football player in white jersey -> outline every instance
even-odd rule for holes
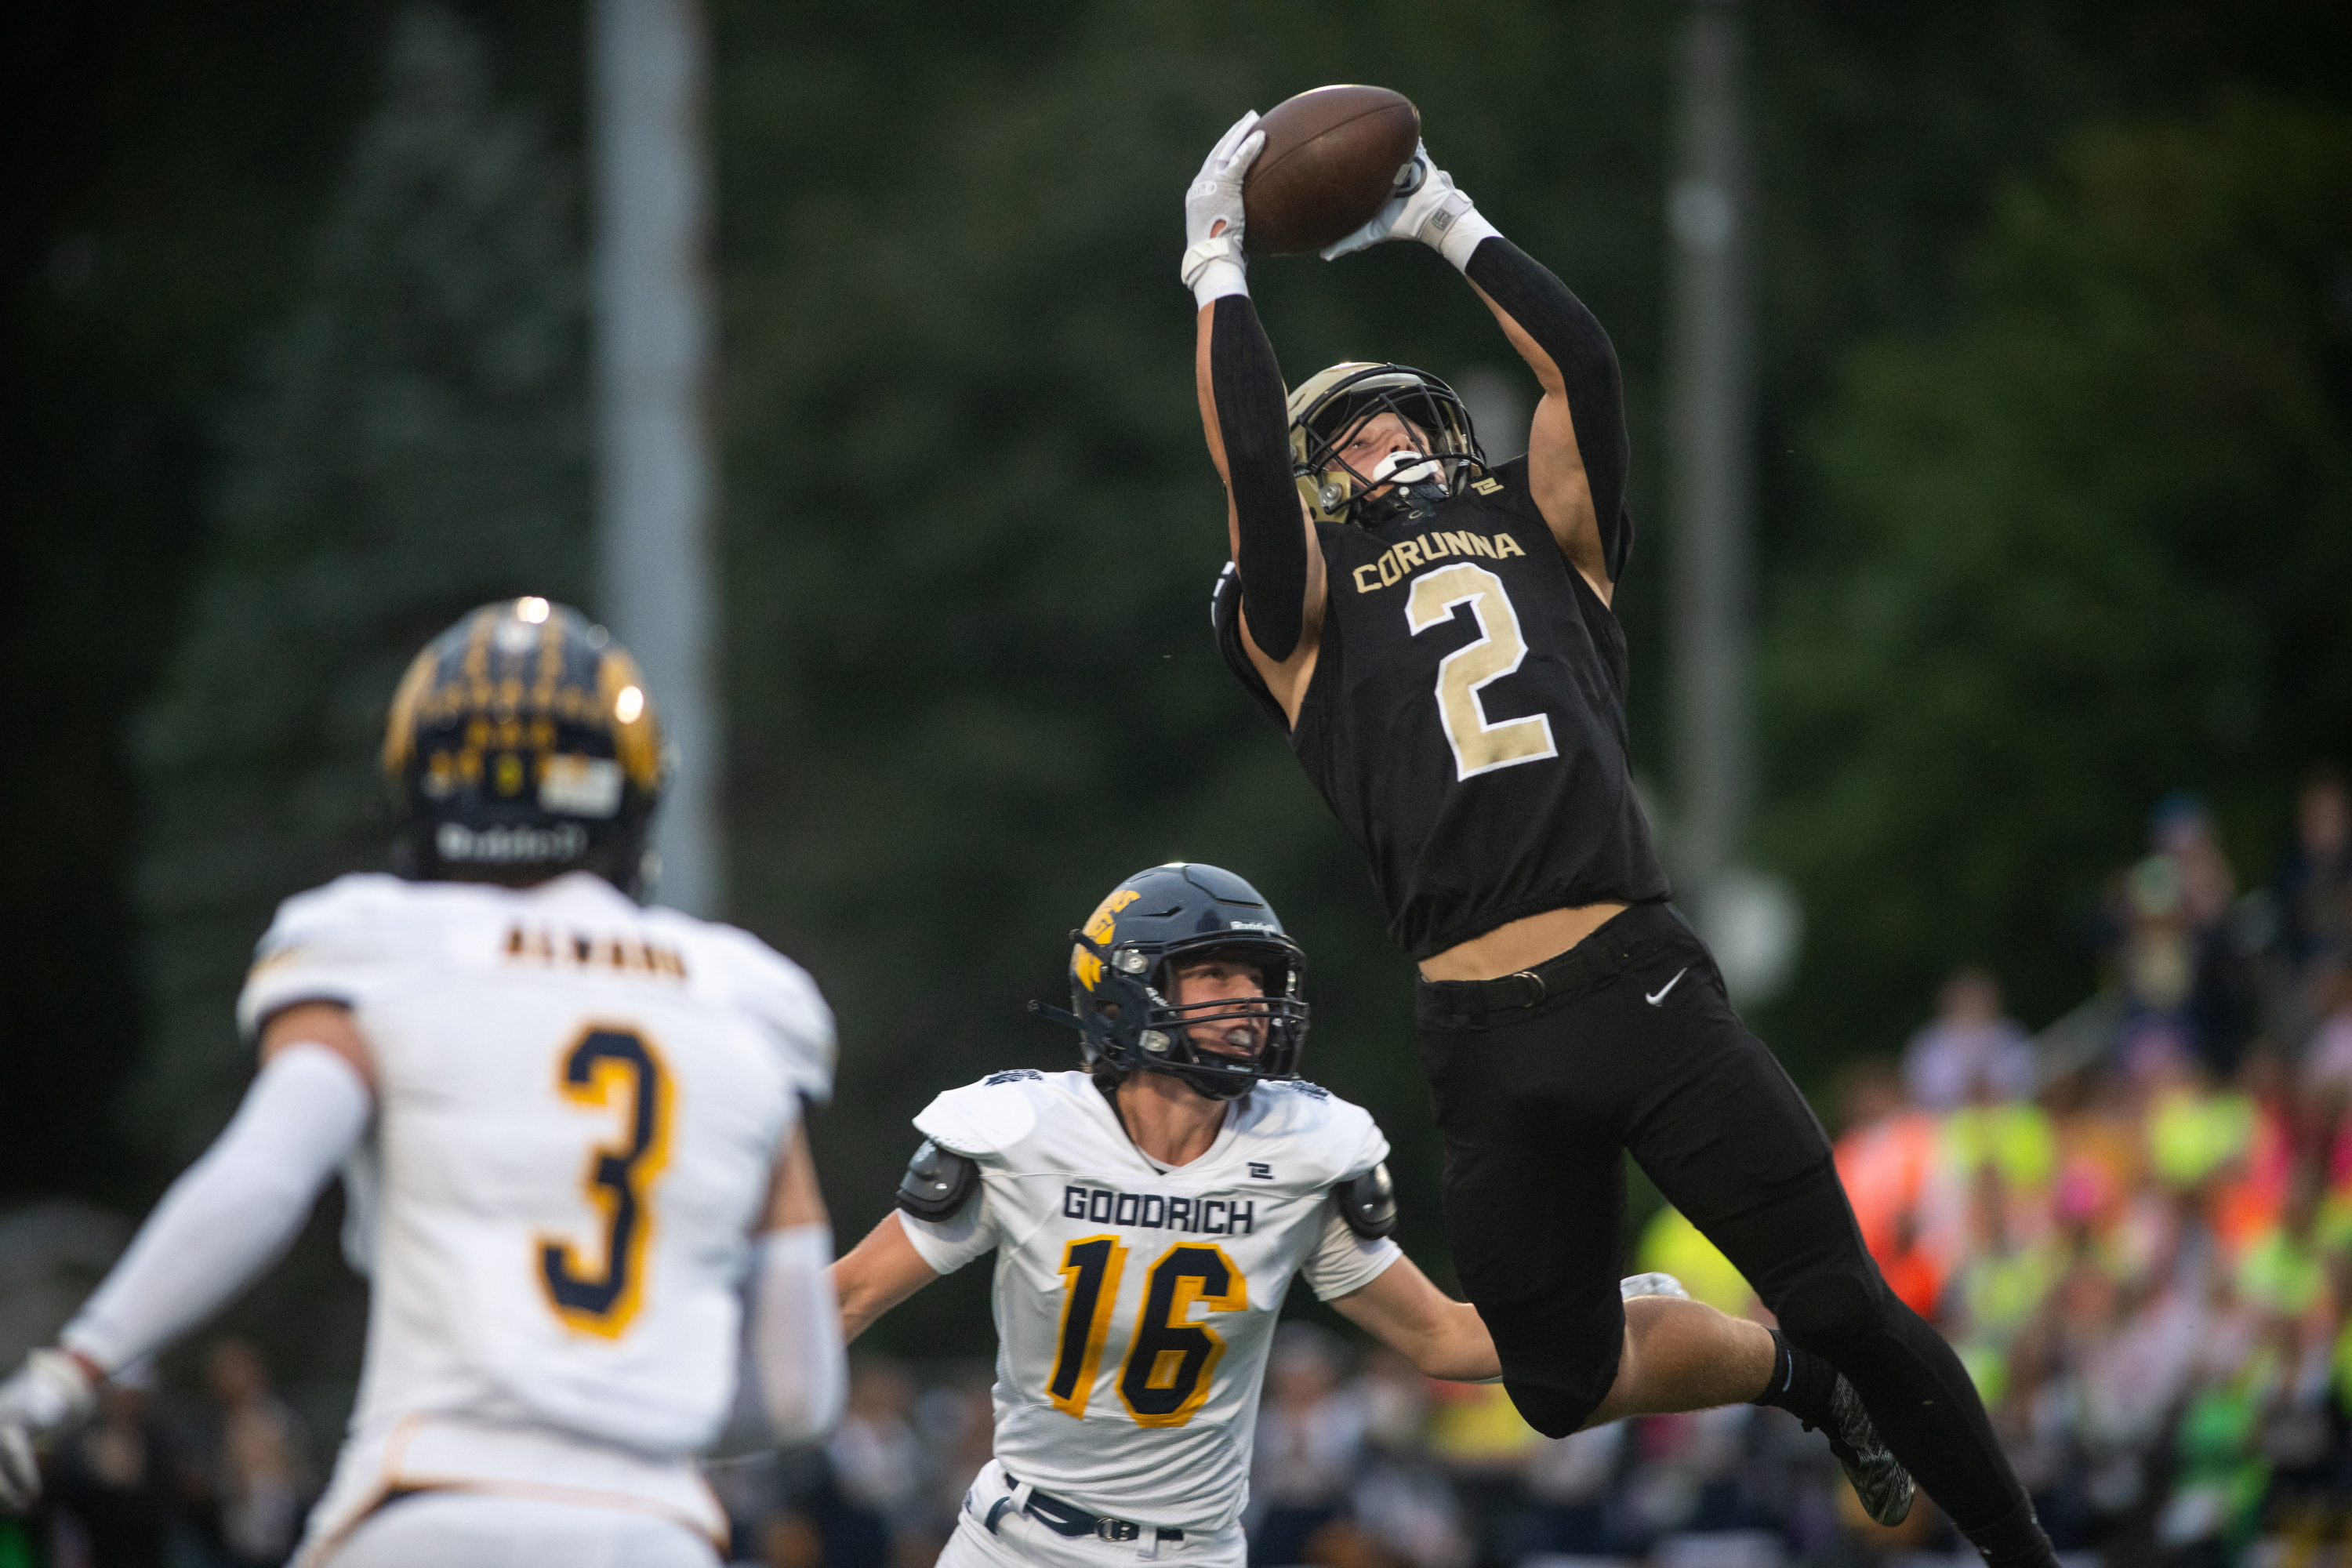
[[[531,596],[477,609],[418,655],[395,694],[383,759],[400,821],[393,875],[352,875],[287,900],[263,940],[236,1010],[262,1067],[231,1125],[165,1196],[117,1267],[59,1336],[0,1387],[0,1506],[23,1507],[37,1489],[35,1443],[88,1411],[97,1384],[211,1316],[283,1250],[339,1165],[351,1198],[345,1248],[373,1281],[365,1365],[347,1442],[297,1561],[339,1568],[610,1563],[709,1568],[727,1523],[692,1462],[735,1416],[748,1438],[807,1439],[831,1426],[845,1383],[827,1225],[801,1122],[803,1103],[829,1093],[835,1046],[831,1013],[804,972],[744,932],[633,900],[666,765],[656,714],[630,657],[576,612]]]
[[[1073,940],[1073,1013],[1035,1009],[1080,1031],[1087,1072],[1005,1071],[939,1096],[915,1121],[924,1136],[891,1215],[834,1268],[848,1338],[923,1285],[996,1250],[992,1310],[998,1334],[994,1457],[970,1490],[941,1568],[1039,1563],[1077,1568],[1135,1558],[1227,1565],[1244,1560],[1241,1519],[1265,1362],[1284,1297],[1295,1278],[1433,1377],[1483,1381],[1501,1374],[1493,1343],[1475,1309],[1443,1295],[1388,1237],[1396,1222],[1383,1137],[1368,1112],[1296,1076],[1309,1015],[1301,994],[1302,952],[1249,883],[1213,866],[1176,864],[1147,870],[1121,883]],[[1679,1369],[1653,1365],[1595,1415],[1600,1422],[1674,1405]],[[1657,1299],[1628,1312],[1637,1329],[1654,1313],[1679,1313],[1721,1339],[1766,1334],[1691,1301]]]

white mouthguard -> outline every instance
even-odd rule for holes
[[[1370,481],[1375,485],[1390,482],[1404,485],[1443,482],[1443,471],[1437,461],[1415,451],[1400,450],[1384,457],[1376,467]]]

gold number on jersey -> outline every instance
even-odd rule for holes
[[[1209,1396],[1213,1373],[1225,1348],[1223,1338],[1204,1324],[1189,1321],[1196,1301],[1219,1313],[1247,1308],[1247,1284],[1242,1270],[1214,1244],[1178,1244],[1164,1253],[1150,1270],[1142,1311],[1118,1380],[1118,1394],[1138,1424],[1150,1428],[1183,1426]]]
[[[1052,1403],[1066,1414],[1081,1420],[1097,1374],[1099,1358],[1116,1300],[1127,1248],[1113,1237],[1104,1236],[1070,1241],[1059,1270],[1064,1279],[1065,1298],[1056,1359],[1047,1391]]]
[[[1558,755],[1548,715],[1537,714],[1489,723],[1477,695],[1487,683],[1518,670],[1527,652],[1517,616],[1502,581],[1493,571],[1459,562],[1415,579],[1405,609],[1412,635],[1450,622],[1454,606],[1468,603],[1482,635],[1441,660],[1434,689],[1442,722],[1456,763],[1457,779]]]
[[[587,1266],[569,1240],[542,1237],[540,1246],[540,1272],[552,1310],[567,1326],[606,1338],[617,1338],[630,1326],[643,1300],[646,1255],[654,1223],[647,1191],[668,1162],[672,1099],[668,1076],[653,1045],[635,1030],[614,1026],[592,1026],[558,1058],[557,1092],[575,1106],[606,1111],[622,1110],[620,1142],[593,1149],[583,1175],[587,1196],[606,1218],[602,1268]]]

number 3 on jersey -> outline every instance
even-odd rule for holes
[[[1502,768],[1558,755],[1548,716],[1541,713],[1489,723],[1478,696],[1484,686],[1518,669],[1528,652],[1517,617],[1501,579],[1493,571],[1459,563],[1415,578],[1405,609],[1412,635],[1449,623],[1454,607],[1467,603],[1482,635],[1441,660],[1434,689],[1442,722],[1461,780]]]
[[[1119,1397],[1139,1426],[1181,1427],[1208,1398],[1213,1374],[1225,1347],[1222,1336],[1189,1316],[1196,1301],[1222,1313],[1247,1308],[1246,1278],[1221,1248],[1212,1244],[1180,1244],[1168,1249],[1149,1270],[1142,1306],[1118,1382]],[[1068,1243],[1060,1272],[1065,1281],[1066,1297],[1055,1363],[1046,1390],[1055,1406],[1083,1420],[1116,1300],[1127,1249],[1113,1237],[1096,1237]]]
[[[583,1177],[588,1198],[605,1218],[605,1234],[602,1268],[588,1268],[569,1241],[543,1237],[540,1247],[540,1272],[551,1309],[567,1326],[605,1338],[617,1338],[628,1329],[643,1301],[646,1253],[653,1225],[647,1189],[667,1163],[672,1099],[667,1073],[648,1041],[633,1030],[610,1026],[591,1027],[558,1060],[558,1093],[573,1105],[604,1111],[621,1110],[622,1139],[593,1150]]]

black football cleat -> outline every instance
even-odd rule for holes
[[[1902,1523],[1911,1510],[1916,1487],[1912,1475],[1882,1442],[1860,1398],[1842,1374],[1836,1380],[1822,1431],[1864,1510],[1879,1525],[1892,1527]]]

